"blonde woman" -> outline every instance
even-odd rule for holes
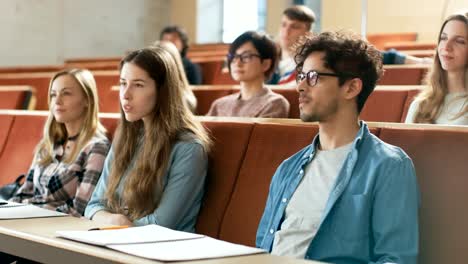
[[[156,224],[179,230],[193,232],[203,196],[208,160],[207,153],[210,142],[207,134],[199,122],[195,120],[193,115],[185,103],[184,86],[179,77],[179,72],[174,58],[166,49],[156,46],[135,51],[129,54],[121,61],[120,84],[121,122],[118,126],[112,148],[106,160],[102,175],[85,212],[86,217],[99,222],[116,225],[139,225]]]
[[[98,120],[98,98],[96,85],[93,75],[87,70],[74,69],[58,72],[51,80],[48,94],[49,98],[49,114],[44,129],[44,135],[36,148],[34,160],[27,175],[25,182],[11,200],[16,202],[29,203],[70,214],[74,216],[82,216],[103,168],[104,161],[110,146],[109,142],[105,135],[105,130]]]
[[[178,74],[179,78],[183,85],[183,90],[185,98],[185,102],[187,103],[189,108],[192,112],[192,113],[196,113],[197,100],[193,92],[187,79],[181,57],[176,46],[172,42],[166,41],[155,41],[152,46],[155,47],[159,47],[168,51],[173,57],[176,63],[178,70]]]
[[[456,14],[447,18],[443,24],[440,31],[437,50],[433,65],[428,77],[428,84],[426,89],[420,93],[415,100],[410,106],[405,122],[408,123],[426,123],[456,125],[468,125],[468,22],[467,14]]]

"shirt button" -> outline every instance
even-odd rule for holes
[[[301,169],[299,173],[299,175],[301,175],[305,172]]]
[[[284,197],[282,200],[283,203],[286,203],[287,201],[286,197],[285,199]]]
[[[273,234],[275,232],[273,231],[275,230],[271,229],[269,230],[270,234]]]

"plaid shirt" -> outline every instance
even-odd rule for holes
[[[101,174],[106,156],[110,147],[110,143],[107,138],[94,136],[77,156],[76,160],[71,163],[65,163],[61,162],[61,158],[64,152],[64,145],[60,143],[54,144],[54,157],[52,162],[45,166],[41,166],[34,161],[27,175],[26,181],[11,200],[16,202],[29,203],[34,204],[49,209],[55,210],[77,216],[82,216]]]

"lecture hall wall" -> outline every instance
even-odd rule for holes
[[[66,58],[120,56],[127,50],[141,47],[149,44],[158,38],[158,33],[163,26],[170,23],[183,25],[186,29],[192,41],[196,41],[197,31],[204,28],[197,28],[197,9],[222,0],[82,0],[78,1],[68,0],[10,0],[0,2],[0,35],[4,37],[0,43],[0,66],[59,64]],[[368,0],[368,25],[367,29],[369,33],[384,32],[418,32],[419,41],[426,42],[435,41],[441,21],[446,14],[468,7],[465,0]],[[360,32],[361,10],[362,0],[322,0],[322,30],[347,28]],[[273,35],[277,34],[282,10],[292,2],[291,0],[267,0],[266,30]],[[445,3],[448,3],[445,14],[441,14]]]

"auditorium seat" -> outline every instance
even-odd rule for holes
[[[241,166],[244,161],[245,152],[246,152],[253,126],[251,123],[231,122],[226,123],[212,122],[204,122],[204,125],[209,132],[213,141],[213,145],[209,157],[209,169],[207,181],[207,191],[205,195],[203,204],[198,219],[196,227],[197,231],[213,237],[218,237],[225,214],[226,208],[230,200]]]
[[[14,116],[10,114],[0,114],[0,157],[1,157],[5,145],[8,139],[8,138],[12,124],[13,124]]]
[[[411,128],[407,127],[397,128],[382,128],[380,138],[384,141],[401,147],[412,159],[414,163],[421,193],[420,214],[420,256],[419,263],[465,263],[468,257],[467,247],[468,243],[468,225],[468,193],[465,189],[468,185],[468,127],[458,129],[437,129],[436,126],[427,125],[420,128]]]
[[[421,85],[423,82],[423,80],[429,69],[430,65],[384,65],[384,71],[383,75],[377,84],[380,85]]]
[[[0,186],[12,182],[18,176],[21,174],[26,174],[32,161],[35,147],[37,145],[43,134],[43,127],[47,116],[43,114],[39,115],[28,115],[27,113],[23,115],[19,114],[14,116],[15,117],[6,143],[3,151],[0,156]]]
[[[34,110],[35,104],[36,103],[35,90],[32,86],[0,86],[0,109],[23,110]]]

